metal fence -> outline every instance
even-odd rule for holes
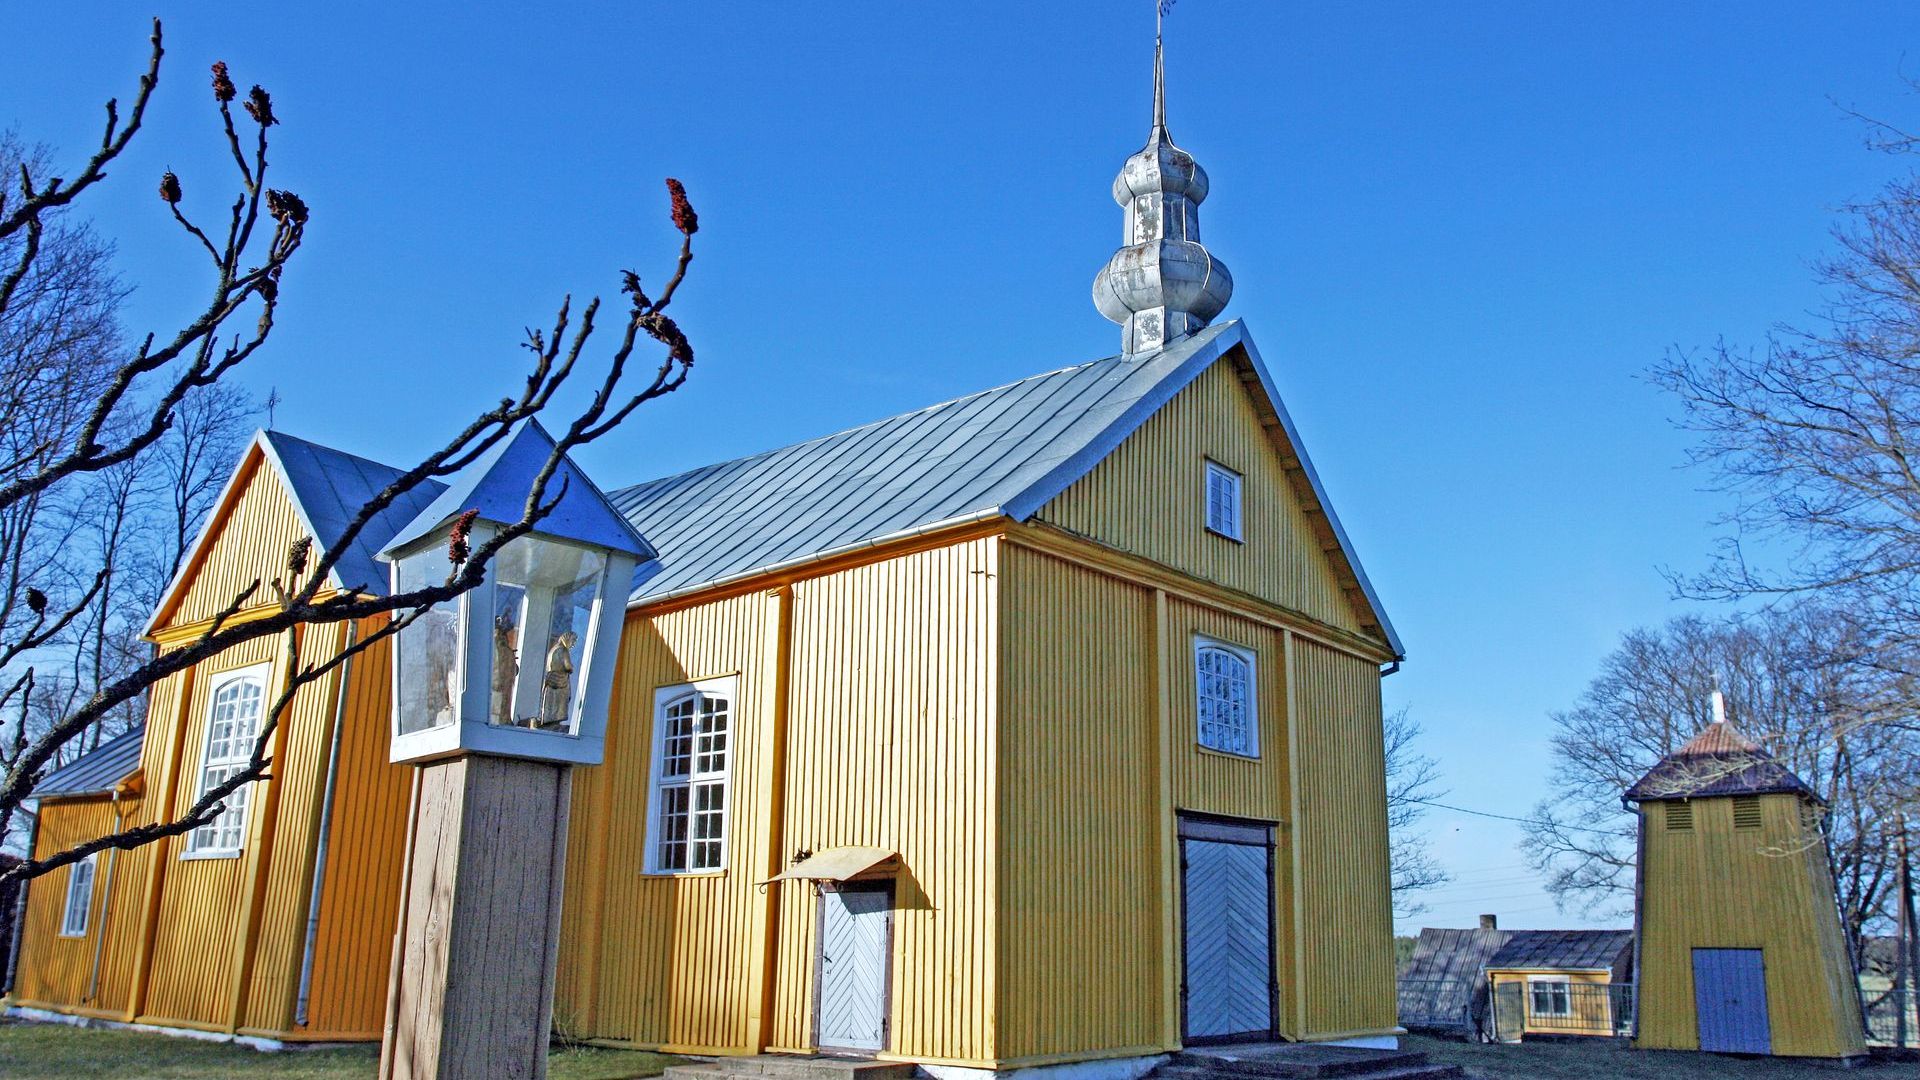
[[[1879,986],[1863,978],[1860,990],[1861,1000],[1869,1044],[1875,1046],[1920,1049],[1920,996],[1910,988],[1894,989],[1884,985],[1884,979]]]
[[[1633,985],[1583,982],[1568,977],[1508,977],[1490,986],[1487,980],[1402,980],[1397,987],[1401,1023],[1411,1029],[1449,1032],[1486,1041],[1518,1042],[1528,1038],[1558,1036],[1625,1037],[1633,1035],[1636,1000]]]
[[[1400,1023],[1412,1030],[1438,1031],[1488,1041],[1515,1042],[1545,1036],[1633,1036],[1637,999],[1633,985],[1606,985],[1553,980],[1505,981],[1491,988],[1484,978],[1477,980],[1401,980],[1397,985]],[[1891,989],[1885,980],[1861,979],[1860,998],[1868,1042],[1871,1046],[1920,1049],[1920,993],[1911,988]]]

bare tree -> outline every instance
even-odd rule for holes
[[[1674,353],[1652,374],[1683,403],[1683,425],[1700,436],[1694,456],[1738,502],[1722,523],[1728,532],[1705,572],[1673,577],[1682,596],[1721,600],[1819,595],[1828,606],[1844,606],[1866,632],[1859,660],[1891,676],[1881,708],[1860,713],[1855,722],[1915,728],[1920,703],[1913,680],[1920,669],[1920,258],[1920,179],[1910,174],[1892,181],[1874,198],[1849,206],[1834,230],[1836,253],[1816,265],[1827,303],[1802,325],[1779,325],[1758,349],[1724,343],[1697,353]],[[1920,149],[1914,137],[1876,123],[1874,145],[1899,154]]]
[[[1438,765],[1431,757],[1418,752],[1415,743],[1424,732],[1405,707],[1386,716],[1384,726],[1392,896],[1396,916],[1405,918],[1426,910],[1427,906],[1418,896],[1451,880],[1417,828],[1426,813],[1426,804],[1447,794],[1440,788]]]
[[[344,592],[327,586],[336,562],[375,518],[423,483],[459,472],[527,420],[545,413],[576,371],[596,328],[602,304],[596,297],[575,318],[570,298],[562,302],[550,330],[529,330],[524,344],[531,357],[524,383],[473,418],[359,509],[330,550],[315,551],[303,540],[231,598],[200,635],[102,683],[32,738],[23,724],[13,732],[9,764],[0,783],[0,833],[61,749],[161,680],[243,642],[272,637],[280,640],[292,676],[267,710],[248,765],[207,790],[177,819],[139,825],[0,870],[0,884],[37,876],[106,848],[131,848],[211,822],[239,787],[268,777],[274,727],[298,690],[482,580],[487,565],[503,546],[529,533],[566,493],[552,481],[565,455],[613,430],[643,404],[679,388],[692,368],[693,348],[666,310],[688,271],[698,220],[679,181],[668,180],[672,220],[681,240],[670,277],[654,298],[631,270],[621,276],[625,304],[612,347],[581,407],[549,424],[556,446],[532,479],[520,518],[473,544],[470,515],[461,518],[448,538],[448,573],[438,582],[384,596],[352,581]],[[204,254],[211,282],[210,299],[165,334],[151,334],[113,360],[104,393],[87,403],[76,428],[38,438],[0,468],[0,519],[25,500],[44,498],[136,459],[159,445],[181,422],[190,402],[257,353],[273,329],[283,273],[300,248],[310,216],[303,198],[267,186],[269,132],[279,121],[270,95],[257,85],[242,98],[224,63],[213,64],[212,91],[222,133],[238,177],[237,194],[215,228],[203,228],[188,214],[183,181],[170,172],[159,179],[158,196],[193,248]],[[148,67],[125,117],[111,101],[99,149],[68,180],[24,169],[16,196],[0,198],[0,244],[16,237],[11,265],[0,269],[0,319],[37,268],[54,214],[106,178],[107,169],[140,129],[162,67],[162,35],[156,19]],[[84,617],[108,583],[103,572],[61,604],[34,587],[24,593],[30,618],[0,639],[0,672],[25,668],[0,690],[0,709],[15,710],[34,693],[33,656]],[[302,625],[385,619],[342,653],[319,657],[302,656]],[[658,348],[659,358],[628,387],[627,368],[643,338]],[[238,334],[226,330],[250,316],[253,322]],[[250,122],[235,121],[237,99]]]
[[[1843,610],[1807,603],[1719,620],[1691,616],[1626,634],[1573,708],[1554,714],[1552,797],[1537,805],[1533,816],[1542,823],[1524,838],[1522,848],[1562,906],[1613,916],[1630,915],[1635,871],[1635,818],[1620,800],[1630,786],[1711,720],[1711,692],[1722,689],[1734,723],[1810,785],[1831,806],[1815,838],[1825,843],[1832,864],[1844,925],[1855,942],[1885,915],[1892,869],[1888,854],[1892,807],[1912,797],[1916,779],[1910,769],[1916,739],[1898,726],[1859,723],[1859,716],[1880,711],[1887,675],[1858,661],[1872,647],[1869,630]]]

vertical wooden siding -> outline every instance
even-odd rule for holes
[[[607,764],[584,772],[576,789],[556,1023],[581,1035],[647,1045],[730,1052],[755,1051],[765,964],[759,950],[763,868],[785,857],[767,850],[769,744],[777,596],[756,592],[628,621],[610,724]],[[981,1061],[991,1057],[992,725],[995,541],[982,540],[891,559],[794,584],[785,838],[787,850],[870,844],[897,850],[904,864],[895,922],[892,1042],[900,1055]],[[643,873],[654,689],[695,679],[738,674],[727,870],[717,873],[654,877]],[[778,886],[780,903],[772,1035],[775,1046],[811,1046],[814,902],[807,886]]]
[[[1642,899],[1638,1046],[1697,1050],[1692,948],[1762,948],[1774,1054],[1836,1058],[1865,1052],[1864,1034],[1823,843],[1802,823],[1800,799],[1790,794],[1762,795],[1763,827],[1758,830],[1734,830],[1731,798],[1692,799],[1694,828],[1683,832],[1665,829],[1662,801],[1643,803]]]
[[[1202,578],[1246,592],[1344,629],[1360,630],[1359,621],[1283,467],[1281,457],[1231,359],[1222,358],[1180,392],[1087,475],[1041,509],[1036,518]],[[1204,531],[1204,462],[1209,458],[1243,474],[1243,544]]]
[[[1295,975],[1298,949],[1293,914],[1296,897],[1292,852],[1296,837],[1292,820],[1289,766],[1289,688],[1284,634],[1277,629],[1191,602],[1175,601],[1169,605],[1167,649],[1173,710],[1172,770],[1176,809],[1277,824],[1273,890],[1275,976],[1279,989],[1277,1019],[1281,1032],[1298,1039]],[[1259,757],[1251,759],[1202,749],[1198,741],[1198,693],[1194,656],[1195,640],[1203,637],[1236,645],[1254,654]]]
[[[755,789],[760,764],[747,749],[761,739],[765,683],[760,677],[766,595],[755,592],[653,618],[628,616],[609,719],[605,765],[580,771],[574,794],[557,996],[554,1022],[563,1030],[590,1037],[691,1050],[746,1050],[752,961],[749,955],[758,857],[755,825],[764,809],[741,802],[741,796]],[[727,871],[656,877],[643,873],[654,696],[657,687],[740,673],[733,723]],[[606,832],[597,853],[590,854],[596,827]]]
[[[891,1042],[896,1055],[961,1061],[991,1061],[998,1053],[994,1024],[995,776],[996,582],[1001,544],[988,538],[892,559],[795,585],[786,834],[789,849],[869,845],[895,849],[904,863],[896,894]],[[810,889],[783,887],[775,1037],[788,1046],[811,1046],[814,904]]]
[[[1193,812],[1276,823],[1273,939],[1282,1033],[1297,1037],[1291,841],[1286,652],[1281,630],[1188,600],[1171,599],[1164,626],[1157,625],[1153,590],[1067,559],[1008,543],[1002,559],[1001,822],[1000,1020],[1003,1059],[1022,1060],[1097,1051],[1143,1051],[1176,1045],[1181,941],[1162,932],[1178,906],[1177,881],[1166,878],[1163,846],[1172,843],[1172,813]],[[1255,654],[1259,758],[1236,757],[1199,748],[1193,646],[1199,635],[1240,645]],[[1166,671],[1167,745],[1162,749],[1159,675]],[[1345,812],[1345,794],[1328,793],[1323,804],[1336,817]],[[1353,987],[1315,987],[1315,993],[1344,998]],[[1169,770],[1169,805],[1162,806],[1159,776]]]
[[[1300,819],[1293,826],[1293,841],[1298,847],[1299,916],[1303,1038],[1390,1030],[1396,1023],[1380,681],[1376,665],[1296,636],[1292,639],[1294,682]]]
[[[139,924],[132,919],[149,852],[141,850],[99,854],[86,935],[77,937],[60,937],[71,868],[55,871],[30,883],[15,998],[19,1004],[117,1018],[128,998]],[[111,830],[115,809],[109,797],[45,800],[41,806],[34,856],[42,858]],[[125,825],[139,821],[143,811],[141,798],[120,800]],[[96,951],[100,949],[100,983],[94,996],[87,997]]]
[[[306,1029],[313,1037],[378,1038],[381,1032],[404,856],[411,767],[390,764],[390,648],[382,641],[353,659],[344,721],[328,859],[322,884],[315,962]],[[361,635],[374,631],[379,622],[362,623]]]
[[[1000,1057],[1015,1060],[1079,1051],[1160,1050],[1168,1001],[1163,990],[1163,921],[1175,899],[1163,888],[1159,710],[1153,593],[1143,588],[1009,543],[1000,561],[1001,676],[998,713],[1000,777],[998,871],[1000,905],[996,955]]]

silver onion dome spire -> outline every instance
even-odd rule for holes
[[[1189,154],[1175,145],[1165,127],[1164,52],[1158,31],[1155,50],[1153,124],[1146,146],[1127,160],[1113,183],[1113,197],[1126,211],[1124,243],[1093,280],[1093,300],[1103,316],[1123,326],[1123,353],[1147,353],[1206,325],[1225,308],[1233,288],[1227,268],[1200,243],[1198,206],[1208,193],[1208,176]]]

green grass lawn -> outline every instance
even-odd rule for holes
[[[138,1032],[0,1021],[0,1078],[44,1080],[169,1080],[176,1078],[275,1078],[282,1080],[364,1080],[375,1073],[379,1050],[374,1046],[265,1053],[233,1045]],[[551,1080],[616,1080],[655,1076],[682,1059],[644,1052],[584,1047],[556,1048],[549,1058]]]
[[[1435,1062],[1459,1065],[1484,1080],[1814,1080],[1835,1080],[1843,1076],[1906,1078],[1920,1076],[1920,1067],[1911,1062],[1878,1061],[1858,1070],[1844,1070],[1828,1064],[1777,1059],[1751,1059],[1685,1052],[1636,1050],[1611,1040],[1596,1039],[1589,1042],[1534,1042],[1515,1045],[1470,1043],[1408,1035],[1402,1042],[1407,1048],[1427,1053]]]

